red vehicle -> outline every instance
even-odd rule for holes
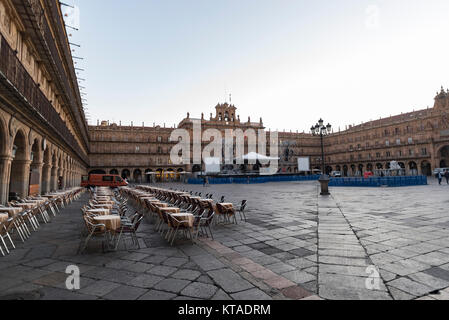
[[[84,187],[114,187],[112,188],[126,186],[129,184],[127,182],[118,175],[104,174],[92,174],[88,176],[83,176],[82,179],[81,186]]]
[[[374,176],[373,172],[368,171],[364,173],[364,178],[367,179]]]

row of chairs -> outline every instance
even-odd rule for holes
[[[127,194],[139,209],[149,214],[155,222],[155,228],[157,232],[161,233],[168,242],[173,245],[178,235],[182,233],[185,238],[189,238],[194,243],[197,238],[201,236],[209,237],[213,238],[211,226],[214,219],[215,213],[212,203],[205,203],[196,199],[192,199],[189,197],[176,195],[170,192],[159,191],[152,195],[161,202],[171,207],[179,208],[181,213],[193,214],[193,225],[190,220],[181,220],[173,215],[165,211],[158,206],[147,200],[142,201],[131,193]]]
[[[86,227],[85,232],[86,237],[83,244],[82,248],[80,247],[79,252],[84,252],[87,248],[89,241],[93,238],[102,238],[103,242],[103,250],[105,242],[109,249],[112,242],[115,251],[117,249],[122,240],[126,250],[126,236],[129,236],[133,244],[140,248],[140,245],[136,233],[144,217],[142,213],[136,212],[132,215],[128,216],[128,199],[115,190],[113,199],[115,203],[110,213],[112,215],[116,215],[120,217],[120,227],[116,230],[107,230],[106,225],[99,223],[94,219],[100,215],[88,211],[93,208],[92,206],[98,202],[95,199],[95,195],[91,190],[91,199],[88,204],[82,207],[83,218]]]
[[[23,243],[31,237],[32,231],[38,231],[42,223],[48,224],[51,220],[49,212],[55,217],[64,207],[80,197],[84,190],[80,188],[80,189],[69,192],[62,197],[49,199],[31,209],[26,209],[10,218],[6,221],[0,223],[0,253],[4,256],[16,248],[13,238],[16,234]],[[17,207],[17,203],[25,203],[42,199],[41,195],[36,197],[29,197],[9,202],[7,207]],[[8,247],[6,240],[8,241],[12,249]]]
[[[238,209],[235,211],[239,214],[241,221],[247,221],[246,215],[247,201],[248,200],[242,200],[240,204],[232,206]],[[228,211],[224,208],[219,206],[217,206],[217,211],[219,211],[220,216],[222,216],[225,221],[229,219],[226,218],[229,217]],[[170,190],[177,191],[178,191],[201,197],[202,192],[196,192],[185,190],[176,190],[172,189]],[[216,203],[220,204],[225,202],[225,196],[221,196],[220,200]],[[213,199],[213,194],[206,194],[205,199]]]
[[[181,190],[169,189],[175,191],[180,191],[182,192],[191,194],[193,196],[197,196],[202,197],[202,193],[200,192],[196,192],[185,190]],[[213,200],[214,199],[214,195],[211,193],[212,194],[208,194],[210,193],[206,194],[204,198]],[[223,203],[225,200],[225,196],[221,196],[220,200],[216,201],[219,203]]]

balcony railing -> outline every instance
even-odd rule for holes
[[[21,95],[24,103],[28,105],[32,111],[37,112],[42,118],[75,152],[84,161],[88,164],[88,157],[81,149],[77,141],[57,112],[36,83],[19,60],[16,54],[9,45],[3,36],[0,33],[0,71],[2,76],[6,78],[10,83]]]
[[[54,28],[52,33],[46,17],[50,18],[49,13],[59,15],[55,10],[60,3],[55,0],[46,2],[50,7],[50,11],[45,16],[41,1],[29,0],[17,1],[23,11],[27,13],[30,18],[24,21],[25,25],[33,30],[30,34],[31,37],[36,36],[36,47],[40,54],[41,58],[49,64],[48,70],[52,76],[54,82],[63,95],[64,101],[70,108],[74,115],[76,121],[80,127],[80,133],[84,141],[85,146],[88,147],[87,124],[84,113],[82,109],[82,105],[74,69],[71,65],[72,63],[68,44],[65,33],[63,35],[60,31],[64,28],[63,21],[54,18],[52,25]],[[61,44],[59,51],[57,47],[57,38]],[[67,60],[67,69],[62,60]]]

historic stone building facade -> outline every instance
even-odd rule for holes
[[[217,104],[215,117],[211,114],[207,121],[203,115],[197,119],[190,118],[190,114],[175,128],[165,128],[158,126],[149,127],[125,126],[110,124],[106,121],[96,126],[89,126],[91,153],[91,167],[90,172],[118,174],[133,181],[150,181],[152,174],[159,179],[164,175],[165,179],[179,179],[181,172],[198,172],[205,168],[191,163],[181,164],[173,164],[170,158],[171,149],[178,141],[171,141],[170,137],[175,129],[185,129],[193,140],[193,120],[201,123],[202,131],[209,129],[217,129],[224,135],[225,129],[240,129],[244,131],[251,129],[255,130],[264,129],[262,121],[255,123],[250,121],[242,122],[237,114],[235,106],[227,104]],[[208,142],[203,142],[202,147],[206,146]],[[193,147],[190,147],[191,153],[193,153]]]
[[[345,131],[333,134],[326,139],[326,152],[329,169],[341,171],[348,175],[358,175],[368,170],[383,169],[388,169],[390,161],[397,161],[410,174],[416,174],[431,175],[434,168],[449,168],[449,92],[442,88],[435,98],[435,107],[390,117],[352,127]]]
[[[22,197],[32,194],[44,193],[61,188],[79,185],[82,175],[86,173],[89,165],[89,143],[86,123],[64,23],[58,0],[0,0],[0,203],[7,203],[10,192]]]
[[[236,106],[225,103],[216,105],[214,114],[207,118],[202,114],[200,118],[194,119],[188,114],[176,128],[133,126],[123,126],[106,122],[93,126],[87,126],[73,61],[59,2],[55,0],[0,0],[0,203],[7,203],[10,194],[16,194],[21,197],[79,185],[82,176],[90,172],[116,173],[138,182],[150,181],[150,177],[176,179],[186,172],[198,172],[204,170],[204,164],[183,163],[179,164],[172,163],[170,156],[171,150],[180,141],[170,141],[174,129],[185,129],[193,139],[193,123],[200,123],[202,130],[213,129],[219,133],[243,131],[258,133],[265,128],[262,118],[256,122],[242,120],[236,112]],[[434,107],[395,116],[350,127],[343,131],[333,133],[325,138],[326,171],[340,171],[347,176],[362,175],[366,170],[387,169],[392,161],[396,161],[410,174],[431,174],[434,168],[449,167],[449,92],[442,89],[436,94]],[[313,169],[321,169],[320,139],[308,133],[292,132],[278,132],[280,173],[294,173],[298,171],[297,162],[298,157],[310,157]],[[274,135],[267,131],[265,150],[257,150],[272,155],[269,142]],[[254,164],[235,165],[228,169],[254,170]],[[244,152],[251,150],[253,140],[246,136]],[[202,141],[202,148],[206,147],[211,141]]]
[[[415,111],[350,127],[343,131],[333,133],[325,138],[326,172],[339,171],[345,176],[361,176],[366,171],[373,171],[377,169],[389,169],[390,161],[397,161],[407,174],[418,174],[431,175],[434,168],[449,167],[449,92],[442,89],[435,98],[435,104],[433,108]],[[93,171],[118,173],[134,181],[145,181],[149,177],[144,173],[162,172],[169,173],[202,171],[204,167],[188,164],[174,166],[170,160],[170,150],[176,142],[170,142],[170,135],[175,128],[147,127],[124,127],[104,122],[100,125],[89,127],[91,143],[91,166]],[[278,132],[279,142],[278,155],[280,159],[279,173],[298,173],[297,161],[298,157],[310,157],[313,169],[321,169],[321,158],[320,139],[308,133],[290,132]],[[226,104],[217,104],[215,115],[211,114],[209,119],[205,119],[204,114],[199,119],[192,119],[189,114],[176,128],[186,129],[193,137],[193,121],[200,121],[202,130],[216,129],[224,135],[224,131],[240,129],[244,131],[251,129],[255,131],[265,129],[261,118],[259,122],[242,122],[236,112],[235,106]],[[268,141],[266,151],[270,153]],[[203,148],[210,142],[203,142]],[[267,132],[267,142],[271,133]],[[167,176],[176,177],[175,173]]]

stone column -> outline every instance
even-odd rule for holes
[[[29,182],[30,170],[31,160],[14,160],[14,161],[11,167],[10,184],[11,188],[10,189],[11,192],[16,192],[22,198],[28,196],[29,186]]]
[[[58,188],[58,176],[59,168],[55,166],[56,167],[52,167],[51,172],[51,191],[56,191]]]
[[[44,164],[42,174],[42,182],[41,193],[44,194],[45,194],[51,191],[51,180],[52,166],[48,164]]]
[[[0,202],[1,204],[5,204],[8,202],[9,198],[9,188],[10,176],[12,157],[10,156],[1,156],[0,159]]]
[[[64,188],[69,188],[70,186],[69,171],[68,169],[65,170],[64,179]]]
[[[38,182],[39,188],[38,193],[41,194],[42,192],[42,174],[44,163],[33,163],[30,165],[30,169],[38,174]]]
[[[57,176],[57,188],[58,190],[63,189],[64,189],[64,170],[61,168],[59,168]],[[62,179],[61,184],[62,185],[59,185],[59,181],[60,177]]]

